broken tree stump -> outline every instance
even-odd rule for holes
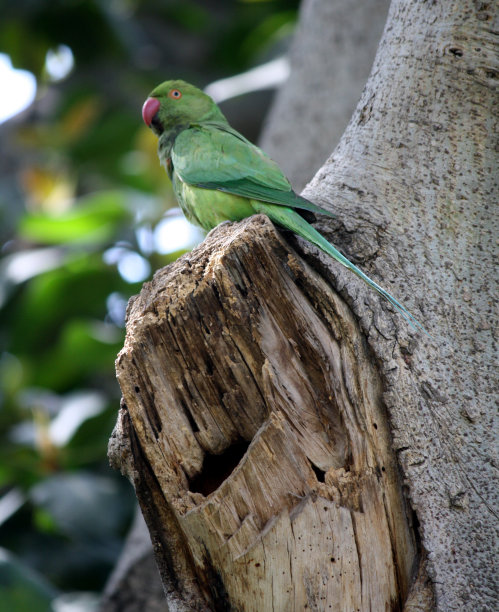
[[[214,230],[198,248],[158,272],[129,303],[126,343],[117,360],[117,374],[124,398],[111,444],[110,458],[133,482],[153,543],[170,610],[300,611],[305,610],[402,610],[419,561],[411,511],[405,501],[383,402],[379,368],[349,308],[316,271],[296,255],[265,216],[258,216]]]

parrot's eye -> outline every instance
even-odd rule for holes
[[[182,97],[182,93],[177,89],[172,89],[168,94],[170,98],[175,99],[179,99]]]

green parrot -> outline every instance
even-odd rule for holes
[[[159,138],[158,154],[171,179],[175,195],[182,210],[189,221],[209,231],[223,221],[238,221],[257,213],[264,213],[276,224],[292,231],[315,245],[354,273],[391,303],[413,327],[428,333],[405,307],[346,258],[297,212],[301,210],[329,215],[332,214],[295,193],[278,165],[260,149],[231,127],[227,120],[213,100],[198,88],[182,80],[168,80],[156,87],[144,103],[142,113],[144,121]]]

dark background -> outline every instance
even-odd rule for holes
[[[127,301],[154,272],[193,245],[188,243],[173,253],[159,254],[151,237],[167,209],[175,206],[167,175],[157,162],[155,137],[142,123],[140,109],[149,91],[163,80],[180,77],[202,87],[217,79],[232,76],[281,55],[288,47],[297,16],[298,0],[166,1],[17,0],[0,3],[0,53],[8,54],[16,68],[32,71],[37,80],[37,100],[27,111],[0,125],[0,483],[0,610],[15,612],[50,610],[52,598],[78,590],[99,594],[119,554],[133,514],[134,498],[130,483],[109,468],[106,455],[108,440],[116,419],[120,396],[114,373],[114,360],[124,340],[124,309]],[[273,92],[266,90],[227,100],[221,106],[233,125],[252,140],[256,140]],[[46,53],[64,44],[72,51],[75,66],[66,78],[55,82],[45,68]],[[133,283],[123,271],[128,260],[146,271]],[[80,598],[78,610],[91,610],[96,598]]]

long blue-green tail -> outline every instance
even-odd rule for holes
[[[431,338],[430,334],[426,330],[401,303],[371,279],[343,255],[316,230],[297,213],[292,209],[282,206],[278,206],[261,202],[252,201],[253,207],[255,211],[265,214],[274,222],[294,232],[300,236],[311,242],[361,278],[367,285],[371,287],[392,304],[402,315],[411,326],[422,331]]]

